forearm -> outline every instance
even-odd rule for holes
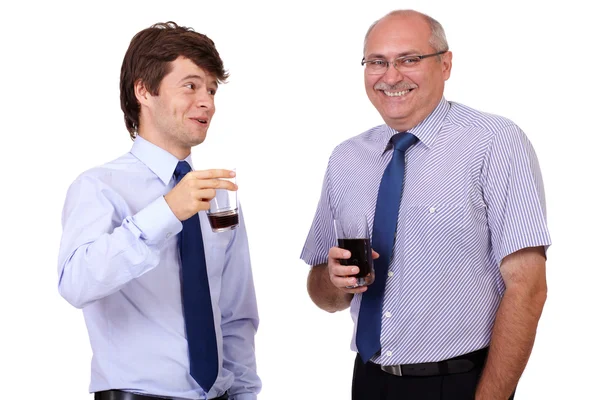
[[[238,209],[239,213],[239,227],[234,232],[225,257],[226,263],[223,271],[221,296],[219,306],[221,310],[221,327],[223,338],[223,367],[234,374],[234,380],[228,391],[229,398],[233,400],[255,400],[262,387],[262,383],[257,373],[255,351],[255,337],[259,324],[259,317],[250,259],[248,239],[241,204]]]
[[[476,393],[476,400],[506,400],[514,391],[529,358],[534,343],[538,322],[541,315],[546,296],[545,288],[531,294],[523,293],[516,288],[513,290],[507,289],[502,300],[496,316],[488,357]]]
[[[262,387],[261,381],[257,373],[254,338],[256,333],[256,325],[259,321],[253,317],[246,319],[239,319],[222,326],[223,338],[223,363],[224,368],[232,372],[234,376],[234,380],[228,391],[230,398],[236,399],[243,398],[256,398]]]
[[[343,310],[349,307],[354,294],[344,292],[333,285],[329,277],[328,268],[327,264],[321,264],[316,266],[312,267],[308,277],[307,286],[309,295],[313,302],[320,308],[331,313]]]
[[[240,396],[257,396],[261,389],[262,384],[257,372],[255,350],[255,337],[259,323],[259,319],[255,296],[251,281],[247,282],[246,287],[234,292],[232,300],[238,303],[228,306],[221,302],[223,314],[221,324],[223,339],[223,367],[234,374],[234,380],[229,390],[230,397],[234,399],[244,398]]]
[[[168,238],[173,238],[181,229],[181,223],[173,215],[161,197],[130,218],[125,218],[120,226],[114,227],[114,219],[118,217],[113,210],[83,210],[76,206],[65,218],[63,236],[59,253],[59,292],[73,306],[80,308],[96,300],[107,296],[117,291],[124,285],[157,266],[160,260],[160,250]]]
[[[107,296],[117,291],[125,284],[157,265],[160,259],[158,251],[148,246],[136,238],[126,228],[120,227],[110,234],[104,234],[94,241],[78,247],[64,262],[58,285],[59,293],[70,303],[79,309],[94,301]]]

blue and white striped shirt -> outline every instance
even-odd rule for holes
[[[521,129],[508,119],[478,111],[442,98],[435,110],[422,122],[409,131],[420,140],[407,151],[404,190],[399,212],[394,253],[387,278],[382,313],[381,353],[372,359],[375,363],[389,365],[438,361],[470,352],[489,345],[495,315],[505,289],[499,266],[504,257],[522,248],[551,245],[546,222],[546,210],[542,177],[533,147]],[[392,156],[390,138],[397,132],[386,125],[381,125],[343,142],[335,148],[330,157],[316,214],[301,255],[306,263],[313,266],[327,262],[328,250],[336,245],[333,218],[350,218],[360,212],[367,216],[371,231],[380,180]],[[351,347],[355,351],[356,324],[362,295],[354,295],[350,310],[355,326]]]

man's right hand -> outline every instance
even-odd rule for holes
[[[232,178],[236,175],[234,171],[222,169],[209,169],[211,170],[192,171],[185,175],[177,185],[168,193],[164,197],[167,203],[174,214],[180,221],[186,220],[195,214],[202,210],[208,210],[210,200],[214,198],[216,194],[216,189],[237,190],[237,185],[229,181],[219,178]]]
[[[351,252],[347,250],[337,247],[333,247],[329,250],[328,259],[328,271],[330,280],[335,287],[346,293],[352,294],[365,292],[368,286],[354,287],[357,283],[357,279],[353,276],[359,272],[358,266],[349,266],[341,265],[339,261],[341,259],[347,259],[351,257]],[[379,258],[379,254],[373,251],[373,259]]]

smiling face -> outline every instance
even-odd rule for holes
[[[364,56],[366,60],[379,59],[390,61],[389,67],[383,75],[368,75],[366,69],[364,74],[365,87],[368,97],[387,125],[398,131],[407,131],[425,119],[437,106],[443,95],[444,83],[450,76],[452,55],[449,51],[442,55],[423,59],[414,67],[404,68],[399,64],[400,71],[393,66],[391,62],[398,57],[410,55],[424,55],[438,52],[430,45],[431,28],[424,17],[416,13],[405,13],[386,16],[374,26],[366,40]]]
[[[181,160],[189,155],[192,147],[202,143],[205,139],[209,125],[215,111],[214,97],[218,87],[216,78],[186,58],[180,57],[170,63],[170,70],[161,81],[157,95],[152,95],[146,90],[141,82],[137,82],[135,86],[136,97],[141,105],[139,135],[171,153]]]

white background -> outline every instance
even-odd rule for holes
[[[453,72],[446,88],[446,98],[512,119],[527,133],[539,156],[546,187],[549,225],[553,241],[547,265],[549,293],[533,353],[517,390],[518,399],[597,399],[598,333],[598,244],[600,221],[597,208],[598,138],[598,32],[591,1],[548,2],[511,1],[367,1],[352,6],[339,2],[229,2],[198,1],[122,2],[109,5],[98,2],[25,1],[0,7],[1,79],[0,157],[2,180],[2,247],[0,376],[2,398],[40,398],[87,399],[91,351],[81,311],[73,308],[58,295],[56,264],[61,231],[60,216],[67,187],[80,172],[126,153],[131,145],[119,105],[119,70],[130,39],[136,32],[158,21],[175,20],[213,38],[232,78],[217,94],[217,111],[206,142],[193,151],[196,168],[236,164],[240,177],[240,195],[245,209],[261,318],[256,344],[259,373],[265,385],[259,399],[349,399],[353,356],[349,348],[352,325],[347,311],[331,315],[316,308],[305,293],[307,268],[298,258],[315,209],[328,156],[337,143],[383,122],[364,94],[361,64],[363,35],[371,22],[395,8],[413,8],[430,14],[444,24],[454,59]]]

